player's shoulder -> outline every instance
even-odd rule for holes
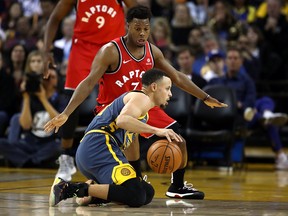
[[[137,101],[142,101],[140,102],[145,103],[151,99],[143,92],[141,91],[136,90],[138,91],[131,91],[126,94],[126,98],[128,102],[130,100]]]
[[[106,54],[107,55],[111,55],[111,58],[114,54],[118,54],[118,50],[115,44],[111,41],[112,42],[109,42],[105,44],[101,47],[100,52],[102,52]]]

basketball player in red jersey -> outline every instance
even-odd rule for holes
[[[51,120],[51,124],[57,129],[64,124],[70,115],[89,94],[93,89],[95,85],[99,82],[99,90],[98,101],[99,105],[96,109],[99,111],[114,100],[119,95],[127,91],[141,88],[140,80],[143,73],[147,70],[153,67],[158,68],[165,72],[177,86],[194,96],[203,100],[205,104],[211,107],[226,107],[227,105],[210,96],[195,85],[188,77],[171,66],[165,59],[161,51],[155,46],[147,41],[150,34],[150,23],[151,13],[148,7],[138,6],[130,9],[127,14],[128,31],[125,36],[114,40],[104,45],[97,54],[92,64],[91,72],[79,85],[76,89],[68,105],[60,115]],[[172,177],[173,181],[165,195],[176,198],[204,199],[204,193],[183,182],[185,169],[184,168],[175,172]],[[175,125],[176,121],[171,118],[161,109],[153,109],[149,114],[148,124],[156,127],[177,129]],[[128,158],[130,163],[135,169],[138,176],[141,176],[140,163],[139,143],[137,138],[132,145],[127,149],[129,152],[125,151],[125,154]],[[181,167],[185,167],[187,162],[186,142],[179,143],[184,158]]]
[[[124,3],[128,8],[136,5],[136,0],[64,0],[60,0],[56,6],[48,21],[44,37],[45,59],[45,65],[44,78],[49,78],[49,65],[53,64],[52,58],[49,52],[57,30],[61,20],[70,13],[75,6],[76,12],[76,18],[72,46],[69,58],[68,66],[66,74],[65,91],[67,95],[67,104],[70,99],[73,92],[78,85],[90,72],[92,62],[96,54],[101,47],[101,46],[115,38],[122,36],[126,33],[125,24]],[[75,173],[76,169],[74,163],[74,154],[71,150],[75,129],[78,123],[78,111],[77,108],[70,117],[66,124],[62,128],[62,133],[61,131],[63,153],[59,158],[59,169],[56,176],[68,181],[71,180],[71,175]]]

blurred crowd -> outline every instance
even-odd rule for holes
[[[240,51],[243,63],[239,69],[242,73],[248,74],[252,79],[256,87],[257,95],[257,83],[266,82],[285,82],[288,78],[288,0],[174,0],[138,0],[138,3],[150,7],[153,15],[151,23],[151,41],[162,50],[167,60],[178,69],[190,76],[199,76],[205,84],[214,79],[225,76],[227,70],[226,55],[230,48],[235,47]],[[0,89],[0,137],[7,138],[9,134],[9,123],[13,115],[22,111],[24,102],[27,97],[24,83],[33,78],[27,74],[33,72],[41,74],[43,69],[36,71],[29,70],[27,65],[29,60],[28,56],[33,52],[43,50],[43,36],[46,23],[58,0],[0,0]],[[75,17],[75,11],[71,11],[70,15],[65,18],[57,32],[57,36],[51,49],[57,67],[55,75],[58,81],[52,83],[57,93],[61,94],[64,87],[66,68],[72,40]],[[276,110],[285,112],[287,102],[279,103],[276,99]],[[251,113],[255,115],[255,108],[246,111],[246,118],[251,120]],[[55,96],[53,92],[47,99],[55,101]],[[278,86],[278,90],[284,90]],[[31,163],[30,159],[26,162]]]

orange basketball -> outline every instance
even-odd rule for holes
[[[164,174],[171,173],[175,171],[180,167],[182,160],[182,154],[180,149],[177,144],[173,142],[169,143],[167,139],[163,139],[157,141],[152,144],[148,150],[147,155],[147,160],[148,164],[153,171],[157,173]]]

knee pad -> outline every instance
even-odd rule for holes
[[[125,203],[131,207],[139,207],[145,204],[146,200],[146,190],[143,185],[142,180],[139,179],[141,178],[133,178],[123,183],[122,186],[123,186],[127,189],[127,193],[124,194],[126,202]]]
[[[145,205],[149,204],[152,200],[154,196],[155,192],[155,191],[151,184],[147,183],[146,181],[142,180],[142,182],[141,182],[146,193],[146,200],[144,204]]]

